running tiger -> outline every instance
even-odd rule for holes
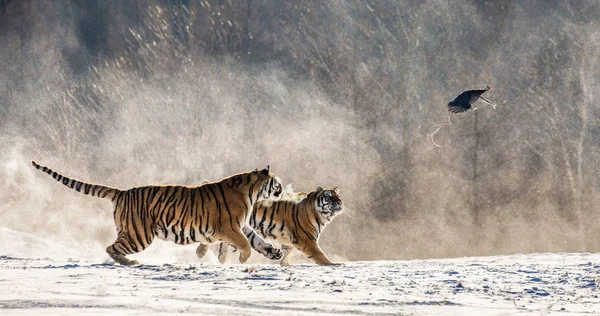
[[[249,224],[254,230],[245,235],[253,247],[258,250],[265,241],[254,232],[258,232],[264,239],[280,241],[284,255],[280,262],[280,266],[289,266],[289,255],[296,248],[314,262],[321,265],[333,265],[337,264],[330,261],[318,245],[318,239],[321,232],[332,219],[343,211],[343,207],[338,188],[328,189],[317,187],[315,191],[308,193],[294,193],[288,197],[276,202],[267,201],[259,202],[254,205]],[[227,257],[228,247],[225,243],[221,243],[219,250],[219,262],[224,263]]]
[[[114,216],[117,232],[117,240],[105,250],[115,262],[124,265],[136,265],[138,261],[126,259],[125,255],[137,253],[148,247],[155,237],[173,241],[179,245],[201,242],[196,251],[199,258],[203,257],[208,247],[201,243],[213,243],[222,242],[233,245],[240,250],[239,262],[244,263],[250,257],[251,247],[245,235],[252,230],[247,226],[253,204],[260,201],[279,198],[283,190],[279,179],[269,172],[269,168],[234,175],[217,182],[208,183],[198,186],[168,185],[152,185],[124,190],[99,185],[91,184],[68,178],[50,169],[32,161],[33,167],[50,175],[64,185],[84,194],[111,200],[114,206]],[[281,259],[281,251],[263,241],[257,251],[271,259]]]

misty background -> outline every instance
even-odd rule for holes
[[[30,167],[32,159],[74,179],[126,189],[134,186],[172,183],[192,185],[269,165],[275,174],[298,191],[339,186],[347,211],[328,226],[319,241],[327,254],[350,260],[403,259],[538,252],[600,252],[600,232],[598,224],[600,141],[598,94],[600,85],[600,1],[383,1],[348,0],[342,1],[197,0],[64,1],[0,0],[0,227],[97,248],[100,253],[116,238],[110,202],[76,193]],[[480,103],[477,110],[451,116],[445,105],[464,90],[484,88],[487,84],[494,88],[484,96],[500,105],[495,109]],[[448,120],[452,123],[435,134],[436,147],[429,136]]]

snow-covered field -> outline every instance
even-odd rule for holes
[[[599,281],[600,273],[600,254],[539,254],[430,260],[347,262],[342,266],[327,267],[305,264],[282,268],[275,264],[217,264],[210,256],[205,263],[191,257],[184,263],[171,257],[160,258],[161,248],[137,259],[143,263],[152,256],[152,263],[134,267],[119,266],[103,258],[103,254],[91,254],[89,249],[77,248],[0,228],[0,315],[92,314],[105,315],[189,313],[215,315],[251,315],[399,314],[404,315],[502,315],[533,314],[600,315]],[[193,253],[193,248],[182,248]]]

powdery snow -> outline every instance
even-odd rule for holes
[[[57,314],[68,315],[90,314],[107,315],[122,315],[190,313],[210,315],[250,315],[398,314],[417,315],[493,315],[542,314],[589,315],[600,314],[599,282],[600,254],[539,254],[428,260],[356,262],[347,262],[342,266],[327,267],[305,264],[284,268],[274,264],[221,264],[190,259],[188,263],[155,263],[132,267],[120,266],[95,257],[83,250],[39,239],[32,235],[13,232],[0,229],[0,314],[19,315]],[[40,251],[39,257],[27,258],[6,255],[16,251],[8,244],[17,241],[27,250],[27,242]],[[153,251],[154,259],[160,260],[160,253]],[[50,258],[44,257],[50,252],[55,255]],[[25,253],[33,254],[30,247]]]

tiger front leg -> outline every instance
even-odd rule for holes
[[[226,234],[225,234],[219,238],[223,243],[229,244],[238,249],[240,253],[239,259],[240,263],[245,263],[251,255],[251,249],[250,244],[248,240],[241,230],[233,230]]]
[[[196,250],[196,253],[199,259],[202,259],[206,254],[209,248],[209,245],[201,243],[200,243]]]
[[[268,243],[255,232],[250,226],[247,225],[242,228],[242,230],[250,243],[251,247],[264,256],[269,259],[274,260],[279,260],[282,256],[282,252],[280,249],[273,247],[273,244]]]
[[[297,246],[297,248],[311,260],[317,264],[322,265],[341,265],[341,263],[335,263],[330,261],[315,241],[311,241],[301,245]]]
[[[223,242],[219,244],[219,248],[218,259],[221,264],[224,264],[226,261],[228,254],[229,249],[229,245]]]
[[[283,257],[282,257],[280,262],[280,266],[285,267],[290,266],[289,259],[290,255],[293,251],[295,249],[294,247],[283,245],[285,246],[282,246]]]

